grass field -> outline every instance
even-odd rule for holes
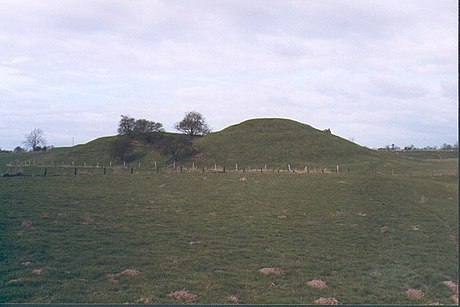
[[[187,303],[171,296],[175,291],[184,290],[191,303],[267,303],[310,304],[322,297],[335,297],[340,303],[357,304],[424,304],[432,302],[452,304],[452,291],[442,282],[451,281],[457,283],[458,267],[458,176],[419,176],[412,174],[390,175],[388,170],[398,166],[410,171],[428,168],[420,162],[396,162],[389,160],[378,175],[371,166],[361,166],[362,172],[337,174],[247,173],[163,173],[113,174],[19,177],[0,178],[0,303]],[[456,161],[428,162],[432,170],[456,169]],[[317,278],[324,281],[328,288],[313,288],[306,283]],[[422,290],[423,298],[410,298],[405,294],[408,289]],[[261,268],[279,268],[278,274],[261,274]]]

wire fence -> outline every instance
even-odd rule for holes
[[[11,163],[6,165],[6,170],[3,174],[4,177],[13,176],[68,176],[91,175],[121,175],[172,173],[287,173],[310,174],[327,174],[350,173],[350,167],[341,165],[322,167],[315,166],[295,167],[288,164],[284,167],[271,167],[264,165],[261,167],[239,167],[237,163],[231,167],[216,164],[210,165],[195,165],[195,163],[188,165],[181,165],[174,163],[161,166],[156,163],[145,165],[140,163],[134,164],[113,165],[110,163],[107,165],[97,163],[91,165],[86,163],[79,165],[73,163],[53,163],[45,164],[32,161]]]
[[[308,174],[338,174],[359,173],[368,175],[383,176],[407,177],[448,176],[458,176],[458,168],[454,169],[420,169],[412,170],[408,169],[386,168],[378,168],[374,170],[351,169],[350,165],[346,165],[308,166],[299,167],[287,163],[282,167],[276,167],[265,164],[259,167],[242,167],[238,164],[228,165],[221,165],[214,163],[211,165],[190,163],[185,165],[179,164],[174,162],[161,165],[155,161],[148,163],[125,164],[127,163],[114,165],[110,162],[106,163],[85,163],[77,164],[74,162],[67,163],[63,162],[58,163],[52,162],[48,163],[33,161],[15,161],[7,164],[0,176],[6,177],[19,176],[73,176],[96,175],[124,175],[147,174],[174,173],[285,173]]]

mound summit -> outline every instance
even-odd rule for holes
[[[272,166],[284,166],[288,163],[300,165],[323,163],[341,164],[361,161],[377,156],[374,151],[356,144],[334,135],[327,131],[322,131],[296,121],[285,119],[270,118],[268,119],[256,119],[248,120],[195,140],[194,144],[200,150],[199,160],[215,163],[257,166],[268,164]]]

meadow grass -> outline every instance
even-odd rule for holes
[[[183,288],[199,296],[194,303],[230,303],[228,296],[236,295],[241,303],[260,303],[312,304],[320,297],[334,297],[342,303],[355,304],[424,304],[429,302],[452,303],[450,290],[441,283],[447,280],[457,281],[458,257],[457,176],[416,177],[363,174],[358,173],[338,174],[240,173],[152,173],[73,176],[22,177],[0,178],[0,262],[0,302],[5,303],[181,303],[168,295]],[[404,294],[408,288],[421,289],[425,295],[422,299],[410,299]],[[324,289],[311,288],[305,282],[319,278],[329,285]],[[263,275],[258,270],[266,268],[282,268],[286,272],[281,275]]]

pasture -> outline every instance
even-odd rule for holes
[[[419,175],[412,173],[390,174],[391,165],[386,170],[363,172],[320,174],[239,172],[223,173],[166,173],[144,172],[115,174],[90,173],[74,176],[71,172],[60,176],[24,176],[0,178],[0,303],[251,303],[310,304],[335,301],[346,304],[453,304],[453,293],[446,282],[457,283],[458,267],[458,177],[450,175]],[[443,161],[429,164],[442,170],[449,168],[455,172],[456,162]]]

